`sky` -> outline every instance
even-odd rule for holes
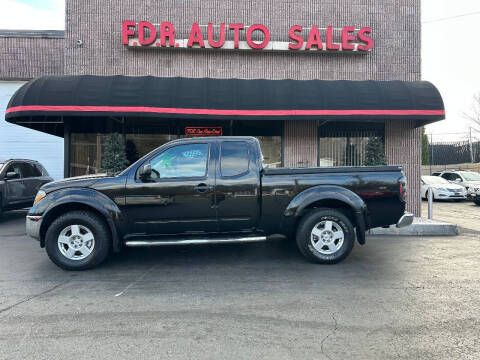
[[[25,29],[48,30],[64,30],[65,9],[64,0],[0,0],[0,29]]]
[[[422,0],[422,78],[435,84],[443,96],[447,112],[447,120],[427,126],[426,132],[434,135],[434,141],[447,140],[466,139],[472,124],[462,117],[462,112],[469,111],[474,93],[480,93],[480,46],[476,45],[475,37],[477,25],[480,21],[480,0]],[[64,29],[64,0],[0,0],[1,7],[0,16],[0,29]],[[476,125],[473,131],[473,137],[480,140],[480,125]]]
[[[475,125],[462,118],[462,113],[469,110],[475,93],[480,93],[480,48],[476,41],[477,29],[480,22],[480,0],[422,0],[422,78],[435,84],[442,94],[445,103],[447,114],[446,120],[427,126],[426,132],[434,134],[434,140],[445,140],[466,139],[470,126]],[[473,130],[472,135],[475,139],[480,139],[480,132]],[[480,130],[480,126],[476,125],[476,129]]]

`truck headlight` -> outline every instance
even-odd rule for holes
[[[46,195],[45,191],[41,190],[40,189],[37,193],[36,198],[35,196],[34,204],[38,203],[39,201],[43,199]]]

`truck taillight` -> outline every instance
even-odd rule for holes
[[[407,191],[406,184],[401,182],[400,182],[399,186],[399,190],[400,196],[403,200],[406,200],[407,196]]]

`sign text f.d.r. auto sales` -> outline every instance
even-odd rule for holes
[[[144,21],[137,22],[129,20],[124,20],[122,26],[122,43],[130,47],[157,48],[187,48],[238,50],[302,51],[331,52],[369,52],[375,45],[372,36],[372,29],[368,27],[356,28],[352,26],[348,26],[338,29],[331,26],[324,28],[313,26],[307,28],[297,25],[291,26],[287,34],[289,41],[271,41],[271,35],[269,30],[265,25],[257,24],[247,26],[241,23],[200,25],[195,22],[191,27],[188,38],[177,39],[175,35],[175,25],[169,22],[163,22],[157,25]],[[335,41],[334,31],[337,36]]]

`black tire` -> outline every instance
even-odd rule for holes
[[[351,252],[353,248],[355,239],[354,227],[348,217],[341,212],[337,210],[325,208],[311,210],[303,217],[298,225],[296,239],[297,245],[301,253],[310,261],[322,264],[335,264],[345,259]],[[331,254],[325,254],[318,251],[314,247],[311,240],[311,233],[315,226],[323,221],[332,221],[339,225],[344,234],[344,238],[343,243],[337,251]]]
[[[480,201],[474,201],[475,205],[480,206]]]
[[[45,245],[48,256],[56,265],[66,270],[74,270],[72,271],[91,269],[101,264],[109,256],[111,249],[111,235],[108,227],[104,220],[92,212],[84,211],[71,211],[59,217],[51,223],[47,230],[45,238]],[[62,231],[70,225],[80,225],[89,229],[94,237],[94,245],[90,254],[82,260],[70,259],[62,254],[59,248],[58,238]]]

